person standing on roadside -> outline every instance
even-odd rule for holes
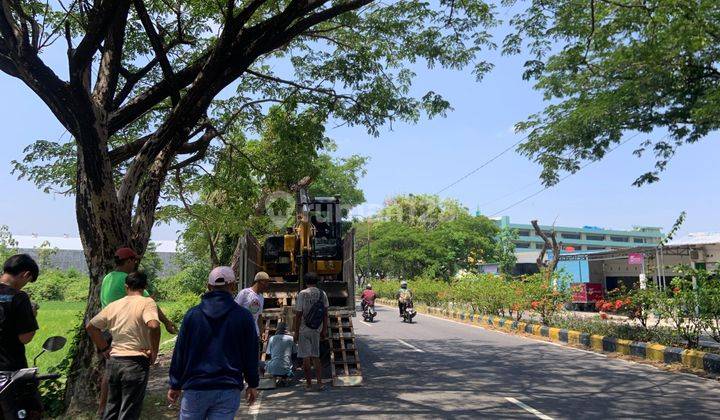
[[[126,296],[126,288],[125,282],[128,274],[137,270],[141,258],[132,248],[126,247],[122,247],[117,250],[114,257],[115,266],[115,270],[107,274],[102,281],[100,294],[101,308],[104,308],[110,304]],[[99,417],[104,414],[108,393],[108,388],[107,377],[102,377],[100,384],[100,393],[97,413]],[[158,312],[159,320],[170,334],[177,334],[177,329],[173,322],[166,317],[158,306]],[[107,331],[103,331],[103,338],[112,346],[112,335]],[[149,291],[143,290],[143,297],[150,297]]]
[[[97,347],[99,352],[107,359],[105,375],[108,382],[108,399],[103,416],[103,420],[124,420],[139,419],[147,385],[150,365],[154,363],[158,354],[160,339],[160,323],[157,305],[153,299],[143,296],[147,285],[147,276],[141,272],[132,272],[125,279],[127,293],[126,297],[112,302],[87,323],[86,329],[90,337]],[[101,333],[107,329],[113,337],[112,349]]]
[[[104,308],[111,303],[126,296],[125,280],[129,273],[137,270],[141,257],[132,249],[128,247],[118,248],[115,254],[115,270],[107,274],[102,280],[100,295],[101,307]],[[177,334],[177,329],[173,322],[158,308],[159,320],[170,334]],[[150,297],[149,291],[143,290],[143,297]]]
[[[306,390],[323,390],[322,375],[322,367],[320,359],[320,340],[326,338],[329,321],[328,313],[329,303],[326,293],[317,288],[318,278],[315,273],[307,273],[304,277],[306,288],[299,293],[296,300],[294,325],[295,329],[294,338],[298,345],[298,357],[303,359],[303,368],[306,379]],[[312,388],[312,368],[314,364],[317,383],[316,388]]]
[[[169,375],[168,401],[173,404],[182,398],[179,419],[184,420],[233,419],[239,407],[244,382],[247,382],[246,401],[249,406],[256,400],[259,381],[258,360],[258,339],[253,317],[247,309],[235,303],[231,294],[236,284],[235,275],[230,267],[222,266],[212,269],[208,279],[208,292],[203,295],[200,304],[190,309],[184,317],[174,350]]]
[[[24,346],[30,343],[39,327],[36,318],[36,314],[29,297],[22,289],[29,283],[36,281],[39,274],[39,268],[36,262],[27,254],[18,254],[10,257],[4,262],[2,275],[0,279],[0,371],[15,371],[28,367]],[[27,411],[27,419],[41,418],[42,406],[37,386],[31,386],[22,395],[18,395],[14,400],[6,399],[0,400],[0,418],[11,419],[17,418],[17,407],[21,407]]]
[[[241,306],[249,310],[255,320],[256,334],[260,337],[262,321],[261,317],[264,306],[264,299],[262,294],[269,288],[270,278],[266,272],[260,271],[255,275],[252,286],[240,291],[234,301]]]

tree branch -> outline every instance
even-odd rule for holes
[[[117,16],[113,19],[113,23],[108,33],[104,43],[104,48],[98,71],[97,80],[93,94],[93,96],[98,106],[108,112],[112,111],[112,101],[118,85],[119,77],[121,66],[127,19],[129,11],[129,4],[125,4],[118,9]]]
[[[43,100],[60,122],[71,132],[75,132],[76,128],[74,121],[73,110],[68,107],[69,97],[69,92],[65,83],[38,57],[37,53],[29,43],[29,38],[25,35],[14,20],[8,0],[1,0],[0,9],[0,70],[14,77],[19,78]]]
[[[113,134],[122,128],[136,120],[172,94],[173,87],[168,80],[164,79],[155,85],[149,88],[144,92],[130,100],[126,104],[115,111],[110,118],[108,125],[109,134]],[[191,84],[199,74],[211,52],[207,51],[192,63],[182,70],[176,73],[174,88],[181,89]]]
[[[191,217],[197,219],[203,226],[205,235],[209,245],[211,261],[214,267],[220,265],[219,259],[217,255],[215,244],[210,229],[206,220],[196,215],[193,211],[189,203],[185,197],[181,174],[180,169],[175,169],[175,178],[178,188],[178,196],[180,199],[187,214]]]
[[[112,25],[113,20],[117,18],[118,11],[127,5],[127,1],[121,0],[105,0],[96,2],[93,8],[86,11],[88,15],[88,26],[86,30],[85,35],[73,52],[69,62],[71,79],[79,80],[82,74],[85,70],[91,64],[93,57],[100,47],[100,43],[106,36]]]
[[[532,220],[531,223],[537,236],[539,236],[543,241],[543,245],[541,252],[536,261],[537,264],[540,271],[545,271],[548,281],[549,281],[558,263],[560,251],[560,247],[556,239],[556,233],[554,229],[550,232],[550,238],[540,227],[537,220]],[[544,260],[547,249],[552,249],[553,252],[552,259],[548,264]]]
[[[170,86],[171,96],[173,106],[177,105],[180,99],[179,91],[175,83],[175,78],[173,70],[165,51],[162,40],[156,31],[145,6],[142,0],[134,0],[134,6],[144,28],[151,45],[160,64],[165,80],[167,80]]]
[[[313,26],[330,20],[338,16],[351,11],[356,10],[364,6],[373,2],[373,0],[351,0],[344,3],[338,4],[334,6],[313,14],[299,21],[290,27],[280,38],[282,41],[277,45],[283,45]]]

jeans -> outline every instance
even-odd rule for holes
[[[108,400],[102,420],[139,420],[148,381],[149,365],[149,359],[142,356],[135,357],[111,357],[106,364],[106,376],[108,380]]]
[[[181,409],[179,417],[180,420],[233,420],[241,402],[241,390],[236,388],[231,389],[205,390],[184,390],[181,405]]]

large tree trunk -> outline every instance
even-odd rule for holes
[[[78,227],[83,246],[90,279],[88,298],[82,327],[100,311],[99,292],[103,276],[114,268],[114,253],[118,247],[131,245],[141,254],[147,246],[147,240],[143,244],[131,242],[131,222],[129,213],[120,210],[109,161],[103,158],[103,142],[95,142],[100,144],[99,148],[83,147],[78,148],[76,211]],[[83,329],[80,332],[71,366],[65,393],[66,401],[71,412],[95,410],[97,406],[98,391],[104,360],[98,357],[95,347]],[[91,131],[88,135],[97,135]],[[144,237],[149,238],[149,232]],[[91,126],[90,122],[84,122]]]

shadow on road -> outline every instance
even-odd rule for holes
[[[507,401],[505,397],[513,397],[554,418],[716,418],[720,410],[718,386],[715,382],[661,371],[648,366],[633,364],[588,353],[555,347],[519,338],[457,325],[443,327],[440,321],[418,323],[418,335],[428,329],[448,328],[449,339],[421,340],[406,339],[410,344],[423,349],[424,353],[413,351],[395,339],[368,334],[359,335],[359,340],[365,384],[358,388],[333,388],[321,393],[306,393],[301,385],[290,388],[264,391],[258,418],[337,418],[366,417],[397,418],[410,416],[416,418],[535,418],[531,414]],[[468,330],[459,333],[458,328]]]

